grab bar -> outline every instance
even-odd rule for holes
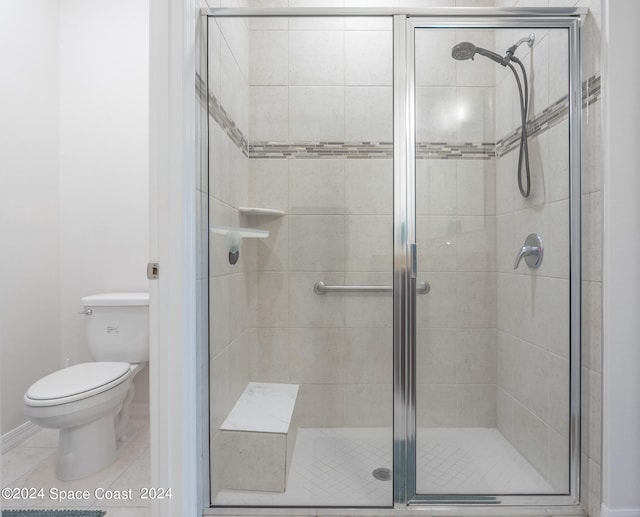
[[[334,292],[340,293],[351,292],[363,292],[367,293],[376,292],[392,292],[392,286],[386,285],[328,285],[321,281],[317,281],[314,286],[314,292],[319,295]],[[416,294],[427,294],[430,290],[430,286],[428,282],[422,282],[416,285]]]

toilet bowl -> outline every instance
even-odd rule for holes
[[[131,360],[148,360],[147,293],[112,293],[82,298],[86,317],[91,319],[87,324],[89,347],[96,359],[108,359],[74,365],[52,373],[34,383],[24,395],[24,412],[34,423],[43,427],[60,429],[56,474],[59,479],[67,481],[86,477],[108,466],[116,460],[119,450],[134,434],[129,422],[129,408],[135,392],[133,381],[134,376],[145,367],[146,362],[127,362]]]

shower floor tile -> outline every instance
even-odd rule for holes
[[[432,428],[418,430],[417,445],[417,493],[434,494],[501,494],[556,493],[553,489],[535,469],[504,437],[496,428]]]
[[[375,468],[392,468],[392,434],[390,428],[299,428],[286,492],[281,493],[232,490],[220,490],[214,500],[214,505],[253,506],[391,506],[393,481],[379,481],[372,476]],[[432,494],[553,493],[552,489],[542,477],[509,443],[498,430],[481,428],[449,429],[418,429],[417,480],[419,493]]]

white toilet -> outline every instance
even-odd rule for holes
[[[96,362],[77,364],[52,373],[34,383],[24,395],[25,414],[35,423],[43,427],[60,429],[58,452],[57,476],[61,480],[74,480],[88,476],[106,467],[116,460],[120,446],[132,437],[132,429],[129,424],[129,409],[134,393],[133,377],[145,366],[149,359],[148,316],[149,293],[107,293],[82,297],[89,348]]]

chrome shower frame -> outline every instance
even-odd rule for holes
[[[577,508],[580,503],[580,353],[581,331],[581,261],[580,226],[581,208],[580,155],[582,96],[580,58],[580,16],[588,13],[583,8],[458,8],[396,9],[283,8],[267,9],[228,8],[224,9],[202,9],[200,15],[206,17],[393,17],[394,100],[393,157],[394,168],[393,289],[394,318],[393,411],[393,457],[394,474],[393,507],[348,509],[350,515],[410,515],[416,509],[474,514],[474,509],[486,516],[486,508],[511,507],[527,508],[529,515],[548,515],[549,507]],[[416,29],[549,28],[568,30],[569,47],[569,97],[570,260],[570,493],[557,495],[521,495],[468,497],[452,495],[436,498],[416,493],[416,324],[415,301],[416,296],[415,143],[415,45],[414,36]],[[207,508],[209,479],[202,481],[202,499],[206,515],[289,515],[290,508],[222,507]],[[295,508],[295,515],[344,515],[345,508],[305,508]],[[206,437],[200,447],[202,462],[210,461]],[[209,407],[202,407],[202,414],[207,414]],[[202,471],[208,473],[209,469],[204,465]]]
[[[407,154],[407,185],[415,185],[415,73],[415,31],[422,29],[476,29],[527,28],[565,29],[568,33],[569,80],[568,103],[569,138],[569,153],[570,283],[570,385],[569,490],[568,494],[548,495],[510,495],[487,497],[449,495],[439,496],[421,495],[416,492],[416,473],[415,469],[416,445],[415,424],[404,438],[405,446],[394,450],[394,456],[406,450],[407,458],[403,461],[394,457],[394,464],[406,471],[410,477],[407,481],[404,493],[394,493],[395,503],[412,507],[421,506],[448,508],[453,504],[476,506],[482,505],[501,506],[570,506],[580,504],[580,428],[581,308],[581,121],[582,97],[580,55],[580,18],[576,14],[559,16],[556,8],[552,16],[542,8],[535,16],[527,14],[516,16],[505,15],[497,18],[462,16],[409,17],[405,44],[408,68],[404,83],[394,85],[394,95],[399,95],[398,90],[404,91],[406,98],[406,110],[413,119],[409,124],[409,136],[404,149],[394,148],[394,152],[402,152]],[[411,342],[405,345],[410,352],[411,374],[405,377],[410,378],[415,377],[415,308],[411,317]],[[409,235],[415,236],[415,212],[408,212],[404,218],[394,220],[394,225],[404,227]],[[406,399],[414,401],[406,406],[406,421],[415,423],[415,391]],[[408,262],[407,276],[414,277],[418,273],[411,268],[416,264]],[[403,439],[394,433],[394,445]],[[407,391],[415,388],[415,383],[403,388]],[[415,300],[415,293],[409,291],[408,298]]]

